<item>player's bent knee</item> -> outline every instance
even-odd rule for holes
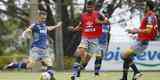
[[[78,51],[79,53],[83,53],[86,52],[85,49],[86,48],[80,47],[79,46]]]
[[[78,57],[76,56],[80,56],[85,53],[85,48],[79,47],[76,51],[74,55],[74,56]]]
[[[32,68],[32,67],[35,62],[36,61],[32,58],[29,58],[27,66],[27,68]]]
[[[130,48],[128,48],[124,54],[121,56],[125,59],[134,54],[134,49]]]
[[[53,66],[53,62],[51,58],[47,58],[42,61],[48,66]]]
[[[94,56],[96,56],[96,58],[102,58],[102,54],[98,53]]]

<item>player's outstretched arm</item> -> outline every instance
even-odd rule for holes
[[[23,38],[25,38],[27,33],[32,31],[33,25],[30,26],[26,29],[24,31],[21,36]]]
[[[105,17],[103,17],[103,20],[99,19],[95,20],[98,22],[96,23],[103,24],[110,24],[109,19]]]
[[[126,33],[127,32],[131,34],[136,34],[140,32],[140,29],[136,28],[132,28],[134,29],[126,29]]]
[[[132,29],[128,29],[126,30],[127,32],[132,34],[141,33],[147,34],[151,33],[153,26],[154,25],[147,25],[146,27],[148,28],[144,29],[138,29],[136,28]]]
[[[148,28],[145,29],[143,29],[139,32],[146,34],[148,34],[152,32],[153,26],[154,25],[149,25],[145,26]]]
[[[81,22],[75,27],[71,26],[70,25],[69,30],[76,31],[81,31],[82,27],[81,26]]]
[[[49,32],[50,31],[51,31],[57,28],[62,26],[62,22],[58,22],[58,24],[54,26],[49,26],[47,27]]]

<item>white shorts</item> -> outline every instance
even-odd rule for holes
[[[134,50],[134,55],[139,54],[144,52],[144,50],[148,47],[149,43],[148,41],[136,41],[134,45],[130,46],[132,47],[130,48]]]
[[[98,38],[90,39],[83,37],[82,38],[80,44],[78,47],[80,47],[85,48],[88,53],[95,54],[100,54],[101,52],[98,40]]]
[[[50,56],[48,51],[46,50],[48,49],[42,49],[35,47],[33,48],[31,48],[30,53],[30,59],[32,62],[39,61],[44,61],[48,66],[52,66],[53,61],[52,60]]]

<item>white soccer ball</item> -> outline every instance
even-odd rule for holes
[[[41,76],[42,80],[50,80],[51,79],[51,75],[47,72],[43,72]]]

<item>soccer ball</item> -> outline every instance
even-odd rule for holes
[[[39,80],[51,80],[51,75],[47,72],[43,72],[41,75],[41,79]]]

